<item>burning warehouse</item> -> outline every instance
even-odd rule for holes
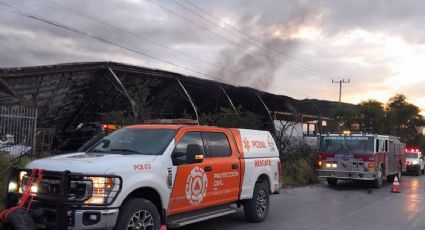
[[[37,127],[37,140],[43,139],[41,145],[34,148],[41,148],[45,145],[51,145],[53,139],[55,143],[63,143],[71,135],[69,130],[74,130],[82,124],[94,124],[101,121],[106,122],[117,122],[115,114],[134,118],[139,122],[146,118],[175,118],[188,117],[196,119],[205,114],[215,114],[224,108],[233,112],[236,117],[239,111],[247,111],[255,115],[261,122],[262,129],[273,129],[273,120],[298,120],[300,116],[302,122],[314,121],[322,129],[320,120],[327,120],[335,104],[330,102],[311,100],[298,100],[285,96],[276,95],[250,88],[231,85],[225,83],[181,75],[176,73],[112,62],[98,62],[94,63],[76,63],[31,67],[0,69],[0,105],[4,108],[10,108],[18,105],[24,108],[33,108],[36,113],[36,120],[27,129],[31,127]],[[23,111],[12,111],[3,109],[3,120],[15,114],[19,117]],[[1,132],[4,137],[6,125],[4,123]],[[307,117],[301,114],[309,114]]]

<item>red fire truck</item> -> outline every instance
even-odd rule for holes
[[[318,162],[318,173],[320,178],[326,178],[329,185],[336,185],[339,180],[356,180],[371,181],[377,188],[382,186],[385,178],[391,182],[396,175],[401,180],[401,174],[406,171],[405,144],[401,143],[397,137],[391,136],[372,134],[329,134],[321,137],[320,152],[320,156]]]

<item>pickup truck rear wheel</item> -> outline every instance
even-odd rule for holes
[[[145,199],[139,198],[133,198],[126,201],[120,209],[118,220],[115,229],[118,230],[160,230],[160,215],[155,205],[150,201]]]
[[[244,208],[245,214],[248,220],[252,222],[256,222],[257,223],[262,222],[267,218],[269,210],[270,204],[270,199],[268,189],[265,183],[257,183],[254,189],[253,199],[247,200],[244,204]]]

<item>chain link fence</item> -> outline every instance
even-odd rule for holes
[[[0,106],[0,152],[8,154],[12,156],[18,156],[24,154],[31,157],[35,154],[36,150],[36,140],[37,132],[36,134],[37,120],[37,109],[33,107],[27,107],[15,105],[16,106]]]

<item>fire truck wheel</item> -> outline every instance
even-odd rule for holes
[[[395,180],[393,179],[398,175],[388,175],[387,178],[387,182],[391,183]]]
[[[160,220],[160,215],[158,210],[154,204],[150,201],[145,199],[137,198],[128,199],[120,209],[119,215],[117,223],[115,227],[116,230],[129,229],[140,229],[159,230],[161,221]]]
[[[336,186],[338,181],[338,179],[334,178],[327,178],[327,183],[332,186]]]
[[[375,188],[379,188],[383,186],[384,176],[383,170],[381,166],[378,172],[378,178],[374,180],[374,186]]]
[[[269,193],[265,183],[257,183],[254,189],[253,199],[247,200],[244,204],[244,208],[245,214],[248,220],[252,222],[256,222],[257,223],[262,222],[267,218],[269,210],[270,204]]]

